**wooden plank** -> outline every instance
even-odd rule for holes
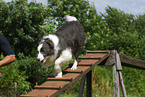
[[[36,95],[20,95],[20,97],[48,97],[44,95],[38,95],[40,96]]]
[[[35,86],[34,89],[49,89],[54,90],[52,89],[56,90],[60,90],[62,88],[59,86]]]
[[[110,53],[110,51],[108,50],[103,50],[93,51],[87,50],[87,53]]]
[[[120,54],[119,53],[120,57],[120,58],[122,65],[135,68],[144,69],[145,69],[145,61],[133,58]]]
[[[53,90],[43,89],[34,89],[34,90],[27,94],[28,95],[36,97],[34,96],[36,96],[40,97],[38,96],[42,97],[40,96],[45,96],[46,97],[47,95],[51,95],[55,93],[57,90]]]
[[[78,65],[79,66],[83,66],[81,65],[85,66],[86,64],[86,66],[90,66],[95,63],[97,62],[95,61],[100,61],[98,59],[94,60],[90,60],[86,59],[88,60],[81,60]]]
[[[61,88],[71,82],[67,81],[47,81],[45,82],[40,86],[48,86],[61,87]]]
[[[70,82],[74,79],[70,78],[47,78],[47,81],[70,81]]]
[[[82,59],[80,60],[85,59],[101,59],[101,57],[99,56],[94,55],[96,54],[88,54],[82,57],[79,57],[79,59]]]
[[[72,81],[74,79],[71,77],[67,75],[69,74],[66,74],[61,77],[63,78],[47,78],[47,81]],[[73,76],[74,76],[74,75],[73,74]]]
[[[76,74],[72,73],[68,73],[64,75],[63,74],[62,78],[47,78],[48,81],[71,81],[80,74],[74,73]]]
[[[63,72],[68,73],[82,73],[87,69],[91,67],[87,66],[78,66],[76,70],[71,70],[69,67],[68,69],[63,71]]]
[[[83,63],[79,63],[81,64],[78,64],[78,66],[92,66],[92,64]]]
[[[88,53],[84,56],[82,57],[86,58],[90,58],[88,57],[92,58],[96,58],[101,57],[101,58],[107,54],[108,53]]]

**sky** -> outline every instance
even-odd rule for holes
[[[93,4],[93,2],[98,13],[101,12],[101,13],[105,13],[105,9],[107,6],[108,5],[115,8],[119,9],[125,12],[126,13],[130,13],[136,15],[145,13],[145,0],[89,0],[90,4]],[[28,0],[28,2],[33,1],[42,2],[43,4],[47,4],[47,0]],[[7,2],[13,1],[11,0],[3,0]]]
[[[119,9],[125,12],[126,13],[130,13],[136,15],[145,13],[145,0],[88,0],[91,2],[94,2],[94,4],[97,10],[97,12],[105,13],[105,9],[107,6],[108,5],[115,8]],[[91,4],[93,3],[89,3]]]

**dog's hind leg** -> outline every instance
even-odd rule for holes
[[[74,63],[72,67],[71,66],[71,70],[76,70],[77,69],[77,65],[78,63],[76,59],[74,59]]]

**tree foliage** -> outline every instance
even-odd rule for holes
[[[0,32],[4,34],[9,40],[13,47],[16,54],[20,53],[19,52],[23,53],[22,52],[26,55],[32,55],[33,51],[37,46],[38,45],[34,43],[38,43],[39,39],[44,35],[44,31],[40,26],[44,23],[44,19],[45,19],[47,15],[45,7],[42,4],[38,3],[28,3],[27,0],[17,0],[15,1],[9,2],[6,4],[5,2],[1,2],[1,14],[0,23],[1,21],[0,28]]]
[[[138,32],[141,38],[144,34],[145,36],[145,26],[144,28],[145,22],[145,14],[141,15],[139,15],[135,18],[137,18],[135,22],[135,28]]]

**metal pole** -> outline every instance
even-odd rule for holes
[[[79,96],[77,97],[83,97],[83,92],[85,83],[86,75],[84,75],[81,80],[80,88],[79,92]]]
[[[86,89],[87,95],[87,97],[92,97],[92,70],[88,72],[87,75],[87,89],[86,87],[87,91]]]

